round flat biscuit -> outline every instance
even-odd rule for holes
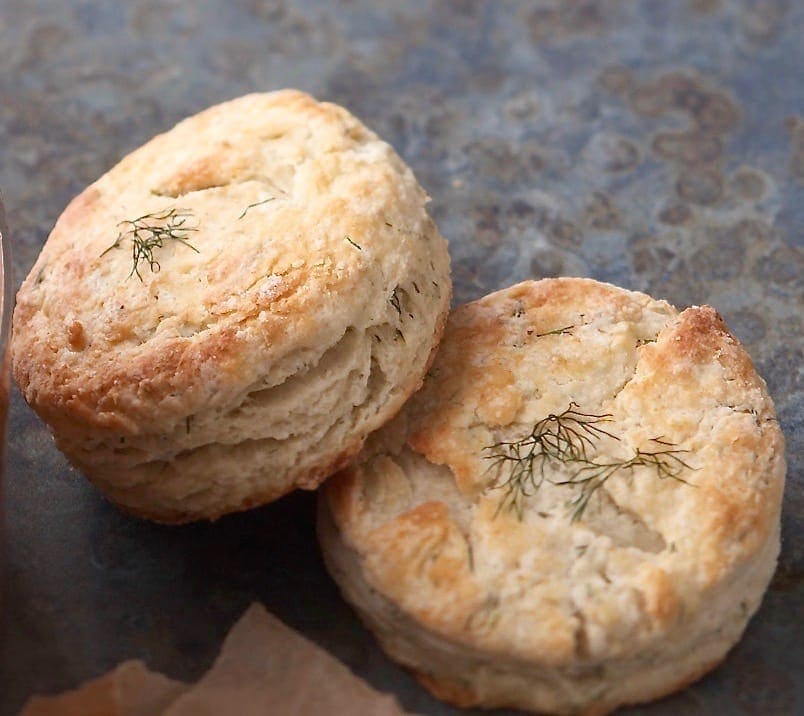
[[[395,151],[342,108],[293,90],[247,96],[204,110],[137,149],[75,199],[62,214],[17,297],[13,342],[13,372],[28,402],[53,429],[58,446],[110,499],[132,512],[165,523],[210,518],[270,501],[296,487],[312,488],[358,452],[366,436],[389,419],[420,384],[442,330],[451,294],[447,246],[424,209],[428,198]]]
[[[451,314],[439,352],[422,389],[391,423],[372,437],[357,462],[326,483],[320,497],[319,532],[329,570],[391,657],[413,669],[435,695],[461,706],[512,707],[559,714],[604,714],[622,704],[651,700],[682,687],[719,663],[757,609],[776,565],[785,464],[783,440],[765,384],[713,308],[696,306],[679,313],[665,302],[587,279],[552,279],[522,283],[459,308]]]

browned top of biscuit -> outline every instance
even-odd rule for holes
[[[325,497],[346,544],[358,553],[366,581],[425,627],[455,642],[514,657],[560,666],[581,658],[601,659],[636,653],[647,644],[671,640],[679,624],[707,607],[707,600],[753,570],[758,561],[774,560],[784,471],[783,440],[766,387],[748,357],[715,310],[705,306],[678,312],[667,303],[584,278],[525,282],[456,309],[450,317],[439,353],[422,390],[375,442],[375,454],[327,484]],[[532,438],[540,421],[555,432],[563,413],[563,426],[589,438],[576,443],[575,459],[542,459]],[[741,598],[757,605],[765,579],[748,594],[727,596],[737,613]],[[579,512],[579,497],[595,484],[595,477],[608,475]],[[525,491],[509,491],[518,476]]]
[[[237,392],[264,378],[268,388],[302,367],[306,350],[311,361],[336,342],[348,326],[372,320],[372,314],[387,310],[388,294],[409,259],[431,250],[422,236],[438,236],[425,212],[426,195],[395,152],[340,106],[319,102],[300,92],[288,90],[244,97],[204,110],[136,150],[72,201],[58,221],[32,271],[20,289],[14,321],[13,358],[15,376],[30,403],[55,427],[75,421],[119,433],[168,432],[199,408],[237,404]],[[139,220],[140,238],[154,238],[153,227],[175,231],[151,251],[154,262],[133,260],[132,222]],[[294,352],[299,364],[272,371],[272,367]],[[443,241],[436,260],[446,266]]]

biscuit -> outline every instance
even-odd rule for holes
[[[511,707],[558,714],[605,714],[618,706],[657,698],[689,684],[721,661],[759,605],[776,564],[785,467],[783,439],[766,386],[715,310],[704,305],[679,312],[665,302],[587,279],[552,279],[519,284],[456,309],[450,316],[439,352],[422,389],[392,422],[372,437],[357,462],[328,481],[319,498],[319,533],[329,571],[391,657],[413,670],[435,695],[460,706]]]
[[[27,401],[52,428],[58,447],[113,501],[132,513],[165,523],[210,518],[268,502],[297,487],[313,488],[358,452],[366,436],[393,416],[421,381],[443,327],[451,292],[447,246],[424,208],[428,197],[395,151],[344,109],[295,90],[246,96],[202,111],[137,149],[72,201],[59,219],[17,297],[12,351],[14,374]]]

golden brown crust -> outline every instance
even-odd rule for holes
[[[165,525],[180,525],[196,521],[200,518],[211,521],[215,521],[228,514],[245,511],[267,504],[284,495],[285,491],[274,487],[250,494],[237,505],[228,504],[216,510],[214,506],[205,509],[203,515],[199,515],[197,511],[175,510],[161,508],[143,508],[129,505],[124,495],[117,495],[114,489],[106,485],[97,485],[101,490],[126,513],[138,518]],[[340,453],[333,460],[296,477],[296,484],[299,489],[314,490],[327,478],[347,466],[359,452],[363,442],[354,444],[351,448]]]
[[[721,658],[738,637],[761,598],[778,554],[778,526],[785,467],[783,440],[765,384],[714,308],[694,307],[681,312],[648,297],[582,278],[524,283],[454,310],[438,354],[423,388],[375,441],[385,449],[365,456],[326,484],[323,498],[342,542],[322,538],[325,551],[348,552],[355,564],[342,579],[364,583],[379,596],[359,597],[358,604],[372,626],[372,609],[396,610],[447,652],[467,655],[470,687],[457,687],[448,662],[430,670],[382,628],[384,645],[460,702],[470,693],[478,705],[506,705],[504,689],[483,671],[483,659],[526,680],[527,669],[577,680],[578,698],[563,711],[557,706],[565,696],[545,701],[517,694],[520,707],[574,713],[656,697]],[[573,472],[574,463],[538,462],[516,510],[506,499],[507,462],[494,461],[504,446],[525,439],[536,423],[571,407],[589,416],[605,416],[588,445],[582,473]],[[673,479],[647,461],[615,470],[574,520],[570,505],[581,489],[577,478],[595,474],[600,465],[622,465],[640,454],[671,462]],[[593,688],[596,667],[620,674]],[[632,688],[610,683],[643,671]],[[606,698],[595,696],[595,688],[609,692]],[[704,635],[715,623],[717,635]]]
[[[436,697],[460,708],[470,708],[480,705],[477,694],[469,685],[461,684],[453,680],[441,679],[421,671],[412,670],[416,680]]]
[[[320,103],[299,92],[288,91],[264,95],[254,95],[208,109],[141,148],[71,202],[54,229],[47,244],[18,297],[15,325],[20,328],[41,319],[44,307],[51,322],[73,314],[85,330],[92,325],[88,350],[80,359],[99,368],[91,374],[58,361],[65,338],[54,331],[42,336],[27,330],[15,342],[16,379],[26,393],[39,388],[52,390],[42,402],[59,401],[69,416],[105,427],[112,414],[116,420],[128,413],[140,420],[153,419],[155,405],[165,394],[182,393],[190,413],[208,403],[210,386],[199,387],[197,370],[211,359],[225,375],[249,369],[242,358],[252,347],[264,352],[266,344],[288,350],[282,335],[292,330],[294,342],[303,342],[320,329],[313,317],[331,308],[332,294],[346,295],[364,279],[362,256],[343,237],[375,234],[376,215],[362,216],[352,211],[343,194],[325,198],[318,212],[308,205],[282,207],[271,225],[272,241],[266,245],[262,235],[239,237],[236,221],[248,222],[252,216],[237,217],[273,180],[241,177],[228,157],[238,148],[226,143],[214,121],[236,123],[235,114],[263,111],[269,127],[271,111],[283,111],[276,123],[321,121],[335,137],[328,138],[328,151],[360,146],[348,134],[338,135],[327,124],[358,124],[340,107]],[[191,240],[204,252],[175,255],[190,260],[190,284],[203,279],[207,291],[194,295],[193,304],[172,307],[195,333],[191,338],[170,331],[150,337],[160,351],[140,351],[142,327],[167,319],[154,291],[186,288],[186,262],[172,272],[168,264],[155,275],[143,269],[143,282],[127,278],[132,263],[128,251],[120,250],[101,255],[118,233],[118,223],[138,214],[174,206],[177,200],[198,214],[199,225]],[[242,294],[241,251],[265,252],[259,263],[282,280],[279,291]],[[377,184],[391,174],[384,166],[349,181],[349,200],[385,193],[374,212],[394,212],[396,186]],[[206,131],[215,132],[217,147],[202,159],[217,175],[213,180],[196,175],[200,160],[192,157],[174,164],[163,160],[181,143]],[[321,221],[321,214],[332,223],[340,216],[341,231],[330,229],[327,250],[321,254],[334,268],[315,266],[317,257],[296,239]],[[230,195],[212,203],[210,196],[192,195],[210,188],[242,195],[242,202]],[[204,202],[229,210],[225,233]],[[34,289],[43,282],[42,273],[47,273],[47,283],[59,286],[58,300]],[[316,184],[301,191],[314,192],[334,168],[323,166],[314,175]],[[41,350],[34,357],[48,361],[43,367],[32,363],[30,353],[45,339],[51,355]],[[244,144],[239,168],[254,172],[263,168],[244,165],[254,145]],[[220,250],[237,238],[250,242],[230,255]],[[160,184],[158,178],[160,165],[169,167],[171,175]],[[226,320],[211,321],[226,299]],[[96,298],[99,279],[110,294]],[[256,332],[243,332],[244,322],[255,322]],[[207,309],[206,319],[195,314],[199,303]],[[143,176],[143,169],[154,162],[158,167]],[[137,393],[138,402],[130,399],[127,393]],[[245,128],[256,133],[262,125]],[[132,322],[131,312],[143,317]],[[389,151],[383,160],[395,160]],[[317,146],[311,153],[326,151]]]
[[[407,394],[418,385],[448,308],[450,289],[447,247],[424,209],[427,197],[399,156],[344,109],[293,90],[244,97],[207,109],[137,149],[72,201],[60,218],[18,295],[12,347],[14,374],[28,402],[54,428],[60,446],[97,484],[125,487],[127,509],[168,519],[220,514],[252,503],[255,495],[275,494],[263,477],[228,504],[224,485],[208,504],[182,504],[190,487],[161,486],[166,477],[152,468],[133,474],[136,465],[173,463],[210,444],[236,445],[310,433],[307,441],[274,458],[273,470],[281,476],[279,495],[295,486],[314,487],[331,465],[341,465],[371,431],[398,410]],[[280,411],[272,410],[269,428],[241,416],[304,373],[321,386],[319,406],[308,391],[297,406],[284,402],[282,410],[301,415],[296,430],[282,423]],[[152,228],[168,226],[178,212],[189,231],[152,249],[153,264],[133,260],[131,222],[139,218]],[[355,421],[354,430],[325,429],[327,413],[336,421]],[[303,453],[321,444],[317,459]],[[334,368],[340,370],[338,386],[331,382]],[[148,494],[134,495],[134,482]]]

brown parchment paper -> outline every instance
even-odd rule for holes
[[[212,668],[193,686],[180,683],[148,670],[141,661],[126,661],[106,675],[85,683],[77,689],[54,697],[32,697],[18,716],[339,716],[343,714],[366,716],[403,716],[407,713],[400,708],[394,697],[375,691],[332,656],[282,623],[259,604],[252,604],[227,635],[220,653]]]
[[[366,716],[399,716],[405,713],[392,696],[375,691],[329,654],[285,625],[258,604],[253,604],[231,630],[213,667],[193,688],[181,696],[164,712],[166,716],[218,716],[222,715],[259,716],[274,714],[285,716],[313,716],[351,714]]]
[[[140,660],[130,660],[122,663],[109,673],[85,683],[75,690],[51,697],[36,696],[30,699],[21,712],[19,716],[157,716],[163,713],[166,707],[190,687],[149,670]]]

